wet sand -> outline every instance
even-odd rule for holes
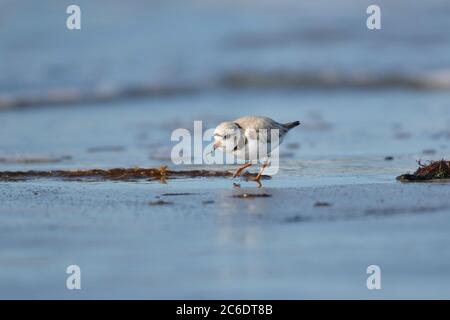
[[[158,185],[150,183],[97,183],[44,181],[0,183],[2,225],[0,234],[2,271],[0,277],[2,285],[1,298],[240,298],[449,298],[450,238],[447,231],[450,227],[448,185],[425,185],[393,183],[293,188],[214,188],[216,177],[185,182],[189,184],[202,184],[203,188],[189,188],[189,194],[181,184]],[[65,268],[71,264],[79,264],[82,270],[82,290],[75,292],[65,289]],[[366,287],[366,266],[377,263],[383,270],[382,291],[369,291]],[[161,201],[168,204],[150,205],[152,201]],[[318,206],[316,202],[327,202],[328,206]],[[249,195],[266,194],[271,196],[255,197]]]

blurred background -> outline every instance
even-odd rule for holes
[[[281,122],[300,120],[305,124],[288,138],[292,149],[285,152],[285,159],[298,158],[298,149],[304,159],[326,157],[407,155],[415,158],[442,155],[450,137],[450,117],[447,113],[450,87],[450,4],[446,1],[380,1],[382,30],[368,30],[366,25],[368,1],[343,0],[338,3],[323,0],[315,1],[201,1],[80,1],[82,30],[66,29],[66,9],[70,1],[4,1],[0,2],[0,112],[0,156],[7,168],[18,168],[25,162],[44,162],[49,157],[64,166],[122,166],[170,163],[170,133],[177,127],[192,129],[192,120],[203,120],[206,128],[215,127],[218,122],[249,114],[267,115]]]

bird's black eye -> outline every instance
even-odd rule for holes
[[[225,135],[223,137],[224,139],[228,139],[230,136],[230,134]]]

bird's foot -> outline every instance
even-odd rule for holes
[[[261,188],[262,186],[261,182],[260,181],[263,173],[265,169],[268,165],[268,161],[264,162],[258,174],[255,178],[254,181],[258,184],[258,188]]]

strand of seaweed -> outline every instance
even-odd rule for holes
[[[0,172],[0,181],[15,181],[45,178],[61,178],[67,180],[111,180],[120,181],[147,180],[155,180],[164,181],[168,179],[177,178],[213,177],[226,177],[234,175],[232,171],[202,170],[169,170],[166,165],[158,168],[124,168],[102,169],[72,170],[28,171],[6,171]],[[246,172],[243,177],[254,177],[256,174]]]

